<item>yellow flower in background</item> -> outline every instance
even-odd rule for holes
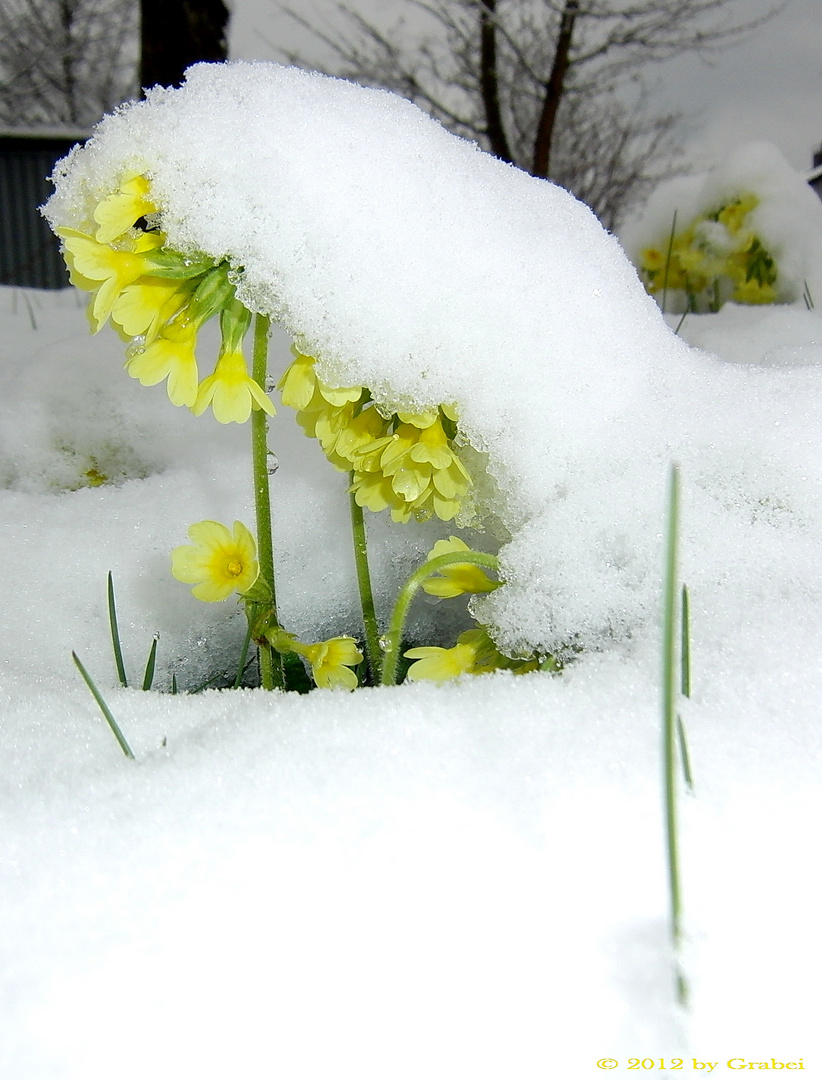
[[[441,569],[423,582],[422,587],[426,593],[445,598],[449,598],[468,593],[477,594],[490,592],[498,588],[501,583],[492,579],[484,568],[471,563],[455,563]],[[427,562],[442,555],[448,555],[471,550],[466,543],[454,535],[447,539],[441,540],[435,544],[427,557]]]
[[[732,235],[737,234],[742,227],[748,214],[759,205],[759,198],[751,193],[747,193],[736,200],[723,206],[716,214],[716,220],[725,226]]]
[[[227,598],[232,592],[245,593],[253,586],[259,574],[255,541],[249,530],[240,521],[234,521],[233,533],[224,525],[215,521],[207,520],[189,526],[188,535],[194,544],[177,546],[172,553],[172,574],[181,582],[194,585],[192,592],[195,597],[206,602],[215,602]]]
[[[93,294],[89,307],[89,319],[94,333],[98,332],[108,319],[116,302],[124,289],[145,274],[150,274],[154,265],[149,254],[163,244],[163,236],[158,233],[146,233],[134,240],[129,249],[117,250],[73,229],[63,228],[56,230],[63,242],[65,259],[69,269],[71,283]]]
[[[200,416],[210,405],[218,422],[225,424],[233,422],[244,423],[249,419],[252,409],[262,409],[271,416],[275,414],[274,407],[258,383],[249,375],[242,351],[223,353],[219,358],[214,373],[201,383],[191,412]]]
[[[653,275],[665,267],[665,256],[658,248],[650,247],[641,252],[641,258],[642,268]]]
[[[778,275],[775,261],[758,236],[750,229],[748,216],[759,204],[759,199],[751,193],[743,193],[714,210],[697,216],[666,245],[661,244],[643,249],[638,260],[648,293],[655,294],[663,290],[685,292],[686,310],[715,312],[729,299],[739,303],[774,303],[777,299],[776,279]]]
[[[107,244],[121,236],[131,228],[140,219],[154,213],[158,210],[150,195],[150,183],[145,175],[131,175],[124,180],[118,191],[104,198],[95,208],[93,216],[98,225],[95,237],[99,244]]]
[[[133,354],[126,363],[128,374],[137,379],[145,386],[155,385],[166,379],[169,399],[176,406],[194,406],[198,393],[198,371],[195,350],[198,328],[195,321],[181,319],[165,326],[160,334],[146,347]]]
[[[754,279],[738,283],[731,295],[731,300],[738,303],[754,305],[759,304],[771,304],[776,302],[776,291],[772,284],[762,283]]]
[[[472,672],[476,656],[476,651],[472,644],[465,643],[456,645],[449,649],[438,647],[419,647],[406,651],[404,655],[415,661],[409,668],[406,677],[409,681],[425,680],[440,683]]]

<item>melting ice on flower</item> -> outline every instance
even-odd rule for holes
[[[586,207],[550,183],[529,177],[448,133],[411,104],[390,94],[271,64],[197,65],[179,90],[160,90],[103,121],[92,140],[57,169],[55,194],[45,209],[51,224],[92,235],[101,226],[94,209],[104,204],[115,218],[147,193],[127,188],[135,176],[147,177],[169,250],[229,267],[239,302],[276,319],[317,362],[317,376],[327,388],[367,387],[379,411],[421,416],[446,406],[459,418],[457,441],[476,489],[477,522],[499,551],[506,586],[472,602],[501,647],[554,649],[569,642],[596,645],[612,634],[631,632],[655,611],[664,484],[670,458],[677,456],[698,490],[693,519],[701,559],[698,570],[708,582],[723,579],[727,544],[720,540],[733,499],[756,503],[763,483],[766,497],[786,501],[805,522],[812,513],[786,479],[791,467],[768,443],[731,450],[732,469],[713,468],[729,408],[754,432],[772,425],[767,396],[740,370],[718,364],[674,338],[622,250]],[[761,540],[753,517],[741,543],[754,546]],[[433,461],[415,459],[420,487]],[[372,499],[371,481],[363,481],[363,499]]]

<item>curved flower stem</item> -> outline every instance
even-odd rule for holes
[[[382,657],[380,641],[367,554],[367,539],[363,511],[356,501],[354,493],[349,493],[354,554],[364,627],[366,658],[372,684],[377,685]],[[353,484],[353,471],[350,479]]]
[[[499,572],[499,563],[497,557],[493,555],[474,551],[463,551],[442,555],[425,562],[412,573],[400,591],[393,611],[389,628],[386,638],[386,649],[383,662],[381,681],[381,685],[395,685],[403,629],[410,605],[418,589],[426,578],[448,566],[460,563],[469,563]]]
[[[275,578],[267,452],[268,415],[261,409],[253,409],[251,417],[253,482],[254,486],[258,555],[261,578],[270,589],[270,606],[272,622],[278,624],[275,587]],[[255,318],[252,369],[252,376],[265,393],[266,387],[270,319],[258,313]],[[262,687],[266,689],[284,688],[284,681],[281,657],[266,643],[258,646]]]

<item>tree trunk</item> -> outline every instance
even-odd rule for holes
[[[182,82],[185,70],[190,65],[199,61],[224,61],[227,56],[227,43],[226,30],[230,14],[222,0],[141,0],[141,43],[140,84],[143,89],[156,85],[175,86]]]
[[[497,69],[496,33],[495,15],[496,0],[481,0],[480,15],[481,48],[480,53],[480,79],[486,126],[486,131],[491,151],[496,157],[509,163],[513,162],[502,118],[499,96],[499,85]]]
[[[551,149],[558,108],[563,94],[565,77],[569,66],[571,48],[574,26],[579,7],[578,0],[566,0],[560,22],[559,32],[551,71],[545,87],[545,95],[534,146],[534,154],[531,175],[548,178],[549,173]]]

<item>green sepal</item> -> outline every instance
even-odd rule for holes
[[[270,626],[264,630],[264,637],[268,642],[278,653],[283,654],[295,653],[298,651],[294,646],[300,644],[295,634],[289,632],[278,626]]]
[[[221,312],[220,318],[221,336],[221,353],[235,352],[239,350],[242,342],[248,331],[251,323],[252,313],[233,295]]]
[[[241,599],[247,604],[260,605],[266,605],[271,603],[272,597],[272,592],[270,587],[266,581],[259,576],[257,580],[251,587],[251,588],[241,595]]]
[[[210,319],[213,315],[222,310],[232,300],[234,293],[234,286],[228,279],[229,266],[224,262],[219,265],[208,270],[203,279],[199,284],[188,307],[189,316],[198,326]]]
[[[186,279],[198,277],[215,266],[214,260],[204,255],[190,256],[185,256],[180,253],[161,248],[145,253],[144,257],[151,266],[151,276],[173,279]]]

